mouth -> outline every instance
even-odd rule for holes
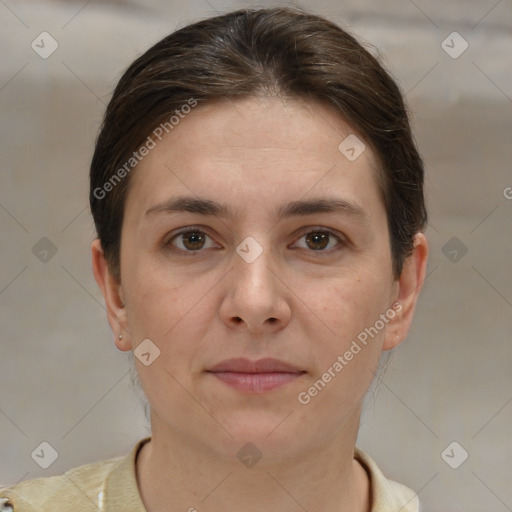
[[[225,384],[242,392],[259,394],[279,388],[296,380],[306,373],[304,370],[279,360],[271,358],[266,358],[254,361],[241,358],[224,360],[206,371]]]

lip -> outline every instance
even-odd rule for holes
[[[224,383],[240,391],[251,393],[261,393],[279,388],[299,378],[306,372],[297,367],[283,361],[272,358],[265,358],[253,361],[242,358],[235,358],[222,361],[206,371]]]
[[[226,372],[249,373],[272,373],[276,372],[281,373],[302,373],[303,371],[299,368],[290,364],[274,358],[264,358],[254,361],[244,358],[234,358],[232,359],[224,360],[209,369],[210,372]]]

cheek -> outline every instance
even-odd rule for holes
[[[128,311],[127,311],[131,332],[139,337],[155,338],[161,340],[163,337],[186,312],[186,301],[184,297],[193,285],[185,287],[175,280],[170,273],[164,273],[147,258],[136,259],[127,257],[125,261],[125,272],[123,282],[123,287],[127,297]]]
[[[353,355],[350,366],[364,365],[367,360],[372,366],[380,354],[382,337],[385,331],[385,325],[377,324],[377,333],[374,328],[375,324],[387,309],[390,290],[388,279],[378,279],[381,274],[374,272],[363,271],[352,273],[331,281],[320,296],[320,289],[317,296],[312,301],[320,305],[318,316],[326,327],[327,335],[319,358],[325,368],[330,367],[337,357],[352,349]]]
[[[386,310],[389,290],[385,281],[376,279],[373,274],[362,273],[358,276],[348,277],[331,282],[327,293],[323,294],[322,306],[319,310],[318,316],[328,329],[322,330],[328,334],[312,339],[317,343],[311,343],[312,356],[317,362],[315,369],[298,398],[301,404],[308,402],[307,412],[324,418],[326,431],[335,427],[362,399],[375,375],[382,350],[382,337],[385,329],[375,331],[371,329]],[[307,321],[316,322],[310,313]],[[330,411],[326,418],[326,410]]]
[[[146,260],[140,259],[127,269],[126,289],[129,301],[128,318],[130,332],[134,338],[134,347],[142,340],[149,338],[158,346],[161,352],[160,360],[167,366],[175,366],[178,360],[185,362],[193,359],[194,349],[197,356],[197,347],[193,344],[203,338],[205,332],[211,324],[213,311],[210,295],[215,293],[215,284],[218,280],[218,276],[191,276],[183,271],[178,271],[160,262],[154,263],[150,258]]]

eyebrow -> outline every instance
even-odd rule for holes
[[[368,216],[364,210],[357,204],[349,200],[336,197],[330,198],[320,198],[288,202],[279,208],[276,214],[277,220],[297,216],[303,216],[321,213],[341,213],[358,218],[364,221],[368,222]],[[219,203],[213,200],[188,196],[183,196],[172,198],[149,208],[145,213],[147,215],[166,213],[186,212],[209,216],[216,216],[226,218],[233,218],[234,214],[228,205]]]

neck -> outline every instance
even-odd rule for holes
[[[152,439],[140,450],[137,462],[137,479],[142,500],[148,512],[169,512],[221,510],[228,512],[239,511],[241,502],[245,512],[259,512],[263,510],[278,510],[282,512],[290,512],[302,509],[329,512],[370,512],[370,494],[368,477],[364,469],[354,458],[354,447],[357,434],[359,416],[355,415],[353,419],[347,422],[339,436],[325,441],[286,459],[264,457],[252,467],[245,467],[237,458],[219,460],[219,455],[202,445],[195,444],[168,431],[152,416]]]

